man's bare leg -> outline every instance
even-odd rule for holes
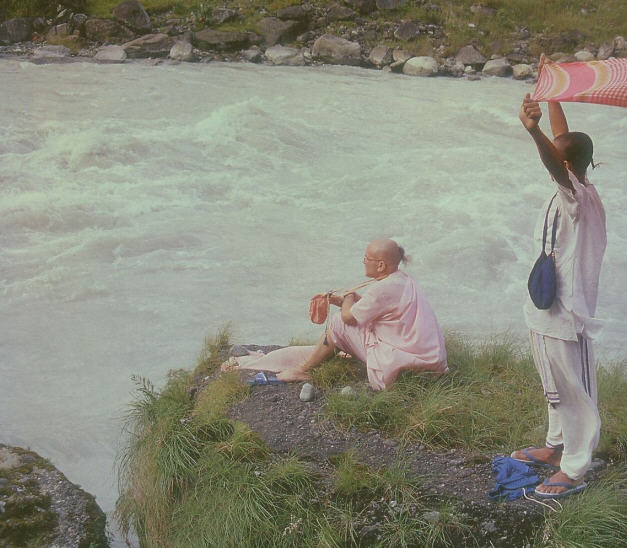
[[[315,347],[313,352],[310,357],[301,364],[284,372],[277,374],[277,379],[286,382],[297,382],[310,380],[310,370],[312,369],[333,355],[335,351],[335,347],[329,336],[325,332]]]

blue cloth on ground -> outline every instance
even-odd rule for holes
[[[496,501],[507,500],[515,500],[523,496],[523,488],[529,493],[533,492],[540,481],[538,477],[530,467],[523,463],[515,460],[510,457],[498,456],[492,460],[492,470],[496,475],[496,482],[493,490],[488,493],[488,497],[492,500]]]

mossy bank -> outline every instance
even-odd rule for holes
[[[249,387],[246,372],[219,373],[219,365],[231,346],[224,332],[207,344],[194,371],[172,371],[164,388],[158,391],[147,379],[138,379],[138,393],[128,416],[128,444],[120,459],[121,496],[116,509],[123,528],[137,533],[142,546],[300,546],[600,546],[618,547],[627,534],[625,468],[627,426],[623,393],[627,382],[623,363],[600,369],[600,407],[603,423],[602,440],[589,476],[590,487],[581,495],[547,507],[526,499],[499,504],[486,498],[494,483],[490,464],[493,457],[524,445],[542,443],[545,405],[530,357],[505,337],[477,346],[449,334],[447,342],[451,374],[437,380],[407,373],[390,390],[374,393],[368,388],[363,365],[337,357],[314,371],[315,398],[301,402],[299,384]]]
[[[0,54],[33,57],[40,60],[66,58],[94,59],[104,62],[123,62],[128,58],[169,58],[178,61],[240,60],[283,65],[302,65],[322,63],[357,65],[400,72],[415,76],[442,75],[477,78],[479,74],[533,78],[538,55],[544,51],[558,61],[587,60],[627,56],[627,4],[621,0],[590,1],[585,4],[564,0],[545,2],[538,0],[487,0],[483,2],[468,0],[434,2],[419,0],[358,0],[297,2],[289,0],[262,2],[254,0],[207,1],[189,0],[127,0],[121,3],[109,0],[33,0],[21,1],[9,0],[0,15],[5,21],[0,28]]]

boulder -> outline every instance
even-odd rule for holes
[[[260,20],[256,27],[258,32],[263,38],[265,46],[272,46],[280,42],[289,41],[295,38],[299,33],[302,28],[302,24],[298,21],[290,20],[284,21],[275,17],[267,17]]]
[[[404,41],[409,41],[415,38],[419,33],[419,29],[417,24],[413,21],[406,21],[400,25],[398,29],[394,32],[394,36],[398,39]]]
[[[278,45],[276,45],[266,49],[265,56],[268,61],[274,65],[303,66],[305,63],[304,57],[300,50],[293,48],[286,47]]]
[[[169,54],[169,58],[179,61],[190,62],[195,60],[192,44],[188,41],[178,40],[173,45],[170,50]]]
[[[234,31],[219,31],[206,28],[193,34],[193,44],[200,49],[205,50],[234,51],[250,46],[251,38],[249,33],[238,32]]]
[[[235,20],[239,18],[239,13],[237,10],[224,7],[213,8],[211,18],[212,22],[218,25],[222,24],[226,22]]]
[[[393,62],[393,56],[392,49],[387,46],[383,45],[379,45],[372,49],[368,58],[369,62],[376,66],[380,68]]]
[[[394,49],[393,54],[393,61],[396,62],[405,62],[413,56],[412,53],[407,50],[401,49]]]
[[[305,10],[302,6],[298,5],[293,5],[277,10],[276,17],[282,20],[304,21],[309,20],[310,12]]]
[[[492,59],[486,62],[482,70],[483,74],[503,77],[508,76],[512,73],[512,68],[509,62],[506,58],[500,57],[502,58]]]
[[[46,35],[46,40],[50,40],[56,37],[66,37],[71,33],[71,29],[69,23],[61,23],[61,24],[54,26],[50,28]]]
[[[3,45],[26,41],[30,39],[33,31],[32,20],[29,18],[15,18],[6,21],[0,24],[0,45]]]
[[[254,46],[252,48],[242,51],[242,58],[247,61],[254,63],[259,63],[262,59],[263,53],[258,47]]]
[[[359,43],[349,41],[331,34],[324,34],[315,41],[312,50],[312,56],[317,59],[329,63],[341,65],[359,65],[361,60],[361,48]]]
[[[460,77],[464,75],[465,68],[464,64],[460,62],[453,57],[449,57],[451,58],[446,58],[439,68],[439,71],[443,74],[455,77]]]
[[[332,3],[327,9],[327,20],[330,22],[353,19],[356,17],[357,13],[349,7],[342,6],[337,3]]]
[[[512,66],[513,78],[519,80],[523,80],[532,77],[534,70],[532,66],[528,64],[517,64]]]
[[[438,72],[438,63],[433,57],[423,56],[416,57],[413,57],[406,61],[403,67],[403,73],[407,75],[416,76],[435,76]]]
[[[593,54],[587,50],[580,50],[575,53],[575,57],[577,61],[585,62],[595,60],[595,58],[594,54]]]
[[[94,57],[96,61],[104,63],[123,63],[127,58],[126,52],[122,46],[116,45],[110,45],[99,48]]]
[[[117,5],[113,10],[113,17],[118,21],[129,27],[139,33],[143,34],[150,33],[152,29],[151,21],[149,16],[141,4],[136,0],[127,0]]]
[[[126,53],[129,58],[167,57],[174,43],[174,39],[166,34],[161,33],[157,34],[148,34],[126,43],[122,45]]]
[[[351,7],[355,10],[362,14],[368,14],[376,9],[376,4],[375,0],[344,0],[344,3]]]
[[[88,40],[103,43],[122,44],[131,40],[135,37],[134,33],[116,21],[108,19],[90,19],[85,22],[85,35]]]
[[[561,52],[557,52],[550,55],[549,54],[549,58],[556,63],[561,63],[574,62],[577,60],[573,54]]]
[[[486,58],[471,45],[466,45],[460,49],[455,57],[457,61],[458,61],[465,65],[482,65],[486,62]]]
[[[597,54],[597,60],[605,60],[614,55],[614,42],[603,42],[599,47]]]
[[[614,55],[617,57],[627,57],[627,40],[621,36],[617,36],[614,40]]]
[[[85,24],[89,17],[84,14],[72,14],[69,20],[69,23],[73,31],[78,30],[82,36],[85,34]]]
[[[376,5],[377,9],[382,10],[389,10],[396,9],[405,5],[407,0],[376,0]]]
[[[71,52],[69,48],[61,45],[47,45],[39,48],[34,51],[33,56],[34,59],[64,58],[70,56]]]

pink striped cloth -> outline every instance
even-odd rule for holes
[[[566,102],[584,102],[627,107],[627,58],[617,58],[601,61],[579,62],[556,64],[544,64],[531,100],[537,101]]]

